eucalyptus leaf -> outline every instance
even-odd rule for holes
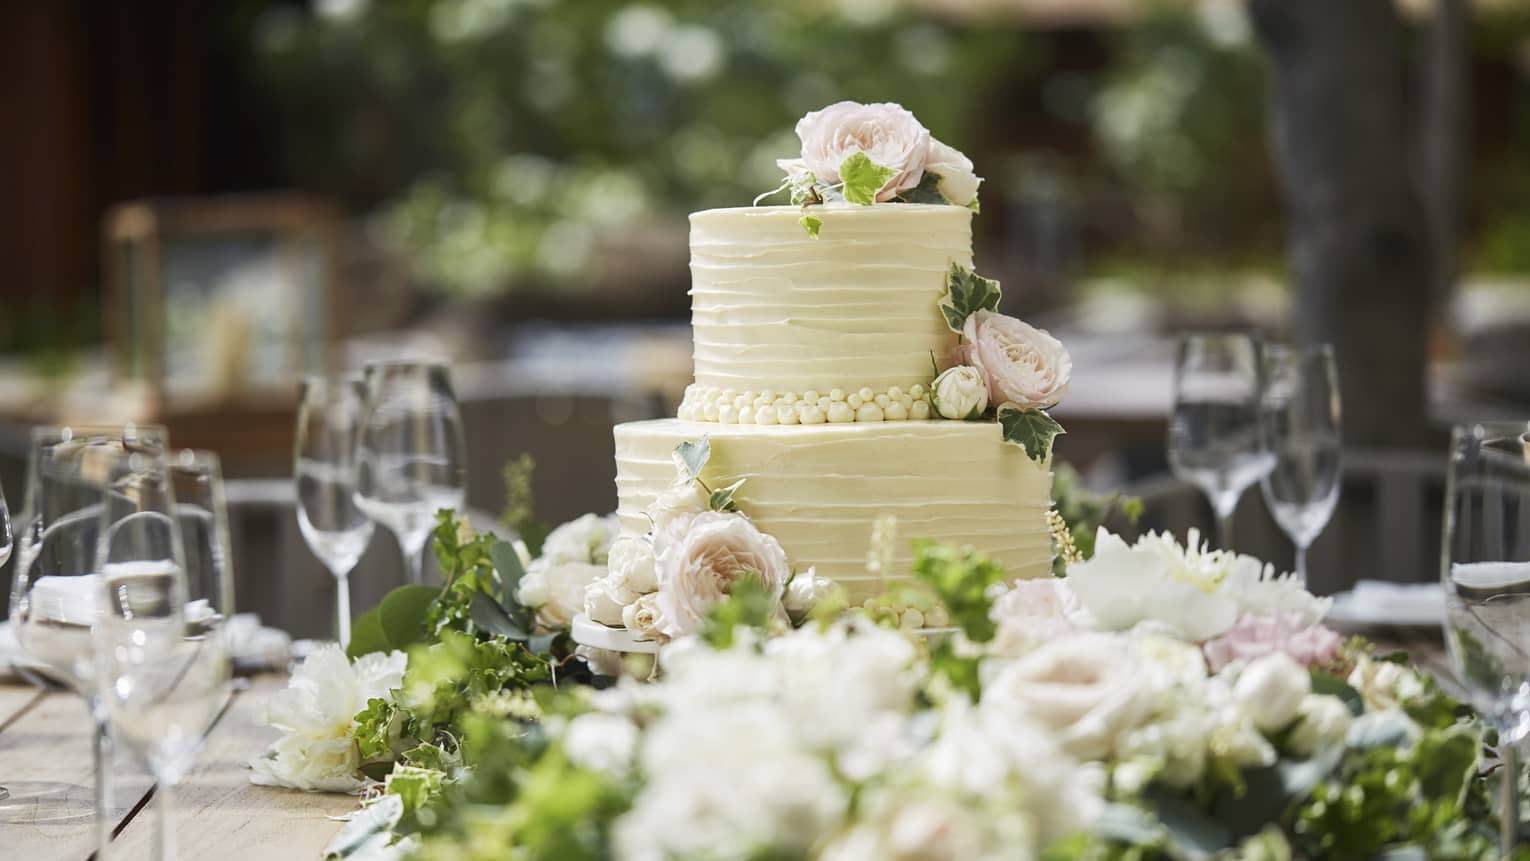
[[[403,800],[396,796],[384,795],[355,812],[324,849],[322,855],[325,860],[342,859],[352,854],[375,835],[386,833],[399,823],[404,811]]]
[[[871,205],[875,203],[877,194],[889,180],[898,174],[895,169],[876,164],[862,152],[857,151],[842,161],[839,167],[839,173],[843,188],[844,198],[851,203],[861,205]]]
[[[558,632],[549,632],[551,633],[536,634],[528,638],[526,646],[529,652],[541,656],[551,654],[553,646],[558,636]]]
[[[1356,719],[1352,725],[1346,738],[1346,743],[1352,748],[1361,750],[1384,746],[1401,746],[1411,741],[1417,734],[1419,730],[1418,726],[1402,712],[1394,710],[1367,713]]]
[[[370,653],[389,651],[388,641],[384,634],[380,619],[380,608],[373,608],[355,619],[352,623],[351,638],[346,650],[348,657],[357,658]]]
[[[510,618],[505,609],[487,593],[479,591],[472,596],[470,608],[470,618],[477,627],[491,634],[511,640],[524,642],[529,636],[529,632]]]
[[[1020,446],[1031,460],[1044,466],[1051,456],[1054,438],[1067,432],[1044,411],[1036,409],[1022,409],[1007,403],[998,409],[997,418],[1001,427],[1004,441]]]
[[[430,606],[440,593],[436,587],[421,585],[405,585],[392,590],[384,596],[378,607],[380,628],[389,649],[401,649],[426,638],[426,619]]]
[[[1170,841],[1185,855],[1192,857],[1210,856],[1230,848],[1234,842],[1234,837],[1230,830],[1184,798],[1161,787],[1153,786],[1143,793],[1143,799],[1152,809],[1155,816],[1167,831]]]
[[[491,562],[499,575],[504,592],[507,606],[512,603],[519,583],[526,573],[519,553],[512,542],[500,540],[491,545],[490,554]]]
[[[998,281],[980,276],[972,270],[953,262],[947,276],[947,292],[939,299],[939,306],[949,328],[954,332],[961,333],[968,317],[980,310],[995,311],[1001,298],[1002,292]]]
[[[1344,702],[1351,712],[1352,716],[1357,717],[1364,713],[1364,702],[1360,693],[1345,681],[1331,674],[1316,670],[1310,672],[1312,693],[1335,696]]]
[[[672,454],[673,459],[677,467],[687,479],[693,481],[699,478],[702,470],[710,458],[710,440],[708,436],[703,436],[699,441],[685,441],[677,445]]]
[[[746,479],[740,479],[729,486],[712,491],[709,500],[709,506],[711,510],[719,512],[733,512],[739,510],[734,498],[738,489],[745,483]]]

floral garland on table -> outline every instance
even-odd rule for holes
[[[451,859],[745,858],[892,859],[1413,858],[1496,858],[1490,787],[1497,779],[1481,720],[1396,656],[1376,654],[1362,639],[1343,640],[1320,622],[1329,605],[1259,561],[1154,534],[1131,544],[1101,529],[1091,558],[1071,565],[1065,577],[1006,584],[1001,568],[970,550],[922,543],[914,577],[945,609],[959,633],[927,641],[858,610],[794,629],[781,625],[774,590],[766,578],[740,578],[729,597],[709,606],[696,630],[662,647],[660,676],[647,684],[628,677],[605,689],[533,680],[502,638],[479,631],[469,646],[457,633],[411,646],[406,668],[395,654],[360,657],[350,666],[325,652],[308,660],[269,711],[285,727],[324,726],[333,743],[308,749],[357,782],[355,761],[371,748],[394,752],[374,795],[335,840],[329,857]],[[587,520],[560,536],[556,554],[583,545],[594,558],[609,533]],[[355,785],[316,774],[307,787],[343,791]],[[365,698],[366,708],[349,721],[343,712]]]

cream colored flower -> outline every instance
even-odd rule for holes
[[[646,512],[652,522],[652,549],[656,555],[675,542],[688,531],[691,520],[696,516],[709,510],[709,500],[697,482],[681,480],[675,483],[657,498]]]
[[[634,602],[623,608],[621,621],[623,626],[640,637],[653,640],[663,640],[668,638],[662,631],[665,627],[664,618],[660,609],[658,593],[650,593],[640,597]]]
[[[1299,712],[1300,717],[1288,740],[1288,744],[1292,752],[1300,756],[1310,756],[1322,748],[1343,741],[1353,721],[1353,716],[1349,706],[1336,696],[1310,694],[1303,699]]]
[[[973,164],[969,158],[954,148],[931,137],[925,171],[939,176],[938,190],[950,203],[960,206],[967,206],[977,198],[979,186],[983,180],[976,176]]]
[[[672,538],[656,557],[656,571],[659,588],[658,607],[663,618],[662,632],[673,638],[698,631],[708,610],[729,594],[734,584],[745,577],[757,580],[773,598],[779,599],[791,572],[786,555],[775,538],[762,533],[743,515],[710,511],[694,516],[683,536]]]
[[[1311,692],[1309,672],[1290,657],[1282,653],[1273,653],[1250,663],[1239,675],[1233,689],[1233,695],[1242,712],[1248,716],[1258,728],[1266,732],[1274,732],[1287,726],[1298,716],[1305,697]]]
[[[1045,409],[1056,405],[1065,395],[1071,375],[1071,357],[1062,343],[1046,332],[1015,318],[980,309],[967,318],[962,331],[967,343],[960,350],[966,362],[980,371],[988,382],[989,402],[998,406],[1008,403],[1024,409]]]
[[[612,573],[609,573],[586,586],[584,596],[584,612],[592,621],[609,626],[621,626],[624,609],[638,599],[639,594],[627,588],[621,578]]]
[[[1002,669],[985,688],[980,706],[988,713],[1026,718],[1054,730],[1064,748],[1079,758],[1096,759],[1108,756],[1120,734],[1142,722],[1151,706],[1153,695],[1149,676],[1126,641],[1107,635],[1088,634],[1069,637],[1046,644]]]
[[[626,589],[639,594],[654,591],[657,587],[654,566],[654,553],[651,543],[645,538],[626,536],[618,539],[611,545],[608,558],[609,577],[615,578]]]
[[[980,418],[987,409],[989,401],[987,380],[981,372],[970,366],[955,366],[941,373],[931,385],[930,397],[932,406],[939,415],[949,420],[971,420]]]
[[[545,556],[534,561],[519,585],[518,598],[522,604],[536,610],[538,623],[545,628],[556,628],[569,625],[574,617],[584,610],[586,591],[589,586],[608,572],[605,563],[568,562],[560,564],[550,564]],[[539,597],[544,599],[538,604],[533,601]]]
[[[889,201],[901,192],[916,187],[922,178],[930,148],[930,134],[911,113],[899,105],[890,103],[870,104],[843,101],[806,115],[796,124],[796,132],[802,143],[802,161],[821,183],[832,185],[841,182],[840,165],[856,152],[863,153],[872,163],[896,171],[875,194],[878,201]]]

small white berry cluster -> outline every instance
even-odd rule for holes
[[[924,610],[911,606],[897,607],[888,605],[882,598],[867,598],[861,606],[876,618],[896,617],[899,628],[907,630],[917,630],[927,628],[945,628],[950,622],[948,613],[943,605],[936,603]]]
[[[836,387],[825,394],[815,390],[798,393],[779,394],[769,389],[760,392],[746,391],[693,384],[688,387],[678,412],[678,418],[689,421],[719,422],[726,424],[805,424],[923,420],[932,417],[926,385],[915,384],[906,389],[896,386],[879,393],[866,386],[852,393]]]

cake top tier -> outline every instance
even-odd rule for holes
[[[691,215],[692,315],[696,380],[680,410],[683,419],[725,421],[747,408],[752,420],[768,404],[783,422],[792,418],[775,407],[841,395],[818,416],[791,414],[800,420],[829,420],[827,409],[843,412],[853,393],[870,392],[852,410],[870,409],[879,394],[889,400],[877,407],[885,415],[900,393],[933,381],[937,362],[945,365],[958,341],[938,309],[951,265],[971,266],[971,210],[949,205],[867,206],[828,204],[812,207],[821,224],[816,239],[801,228],[799,207],[775,206],[709,210]]]

